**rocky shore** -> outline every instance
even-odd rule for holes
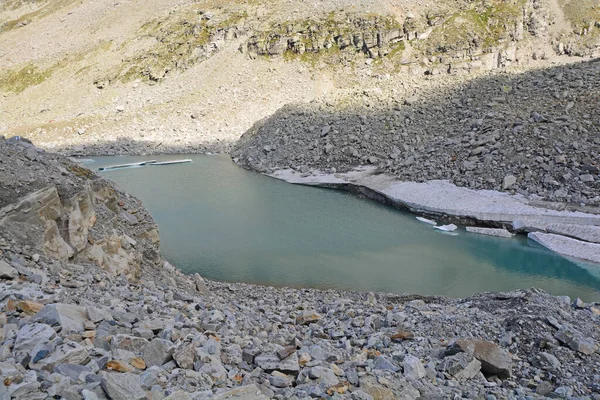
[[[512,74],[498,73],[447,85],[414,86],[401,90],[383,87],[341,94],[319,101],[286,105],[275,114],[256,123],[237,143],[232,154],[245,167],[268,173],[289,168],[305,173],[316,170],[330,173],[351,171],[360,165],[372,165],[402,181],[419,182],[442,179],[463,187],[501,191],[568,203],[582,203],[594,206],[600,205],[600,125],[597,119],[600,90],[600,62],[596,60]]]
[[[0,399],[268,399],[348,398],[353,399],[445,399],[449,398],[502,399],[557,398],[600,399],[600,329],[600,304],[555,296],[534,289],[504,293],[483,293],[466,299],[263,287],[244,284],[205,281],[199,276],[184,276],[160,256],[157,226],[140,202],[101,178],[65,158],[39,150],[25,140],[0,139],[0,311]]]
[[[515,74],[492,74],[458,84],[407,90],[403,92],[385,89],[357,92],[325,100],[285,106],[274,115],[258,122],[237,142],[232,153],[235,161],[242,166],[289,182],[345,189],[418,213],[471,226],[506,228],[515,233],[525,233],[544,246],[568,256],[600,263],[600,124],[592,117],[599,113],[600,63],[598,60]]]
[[[527,234],[529,238],[549,249],[569,257],[600,264],[600,216],[596,208],[584,208],[585,212],[565,208],[564,204],[537,204],[521,195],[514,195],[488,190],[474,190],[454,185],[446,181],[436,180],[425,182],[403,182],[388,174],[382,173],[373,166],[368,166],[344,173],[329,174],[318,171],[301,173],[292,169],[274,171],[270,176],[289,183],[345,190],[403,210],[431,218],[442,223],[457,223],[472,228],[472,232],[497,236],[511,237],[515,234]],[[547,208],[553,205],[558,209]]]

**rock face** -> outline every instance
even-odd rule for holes
[[[247,51],[253,58],[259,55],[276,56],[288,52],[295,55],[324,52],[333,48],[340,50],[351,48],[372,58],[382,57],[387,54],[406,37],[403,26],[392,17],[372,15],[373,16],[339,14],[341,15],[332,15],[327,19],[320,19],[290,22],[273,24],[269,29],[258,33],[250,37],[246,45]]]
[[[43,237],[39,217],[24,218],[27,208],[18,200],[47,186],[43,175],[29,173],[41,164],[46,171],[63,165],[67,173],[53,175],[58,200],[51,194],[52,207],[36,206],[38,210],[63,210],[65,201],[99,179],[92,174],[84,179],[67,168],[74,166],[68,160],[36,151],[37,163],[23,163],[13,172],[12,160],[31,147],[26,143],[0,143],[0,172],[12,172],[1,179],[0,203],[4,209],[19,210],[18,229],[0,225],[0,261],[3,273],[0,284],[0,399],[63,399],[252,399],[330,398],[335,399],[496,398],[584,397],[597,398],[598,380],[592,373],[600,362],[598,349],[600,316],[598,305],[555,297],[536,289],[475,295],[467,299],[455,299],[301,289],[264,287],[238,283],[220,283],[183,275],[159,257],[156,232],[140,205],[134,214],[139,222],[131,225],[97,198],[105,199],[104,190],[113,193],[116,206],[135,202],[105,181],[91,201],[97,221],[88,231],[88,241],[107,233],[98,223],[103,220],[119,236],[132,238],[122,245],[127,252],[134,246],[141,252],[139,276],[118,274],[101,263],[87,261],[80,252],[66,262],[40,250],[38,239]],[[73,239],[62,227],[59,236],[74,250]],[[50,216],[64,228],[69,219]],[[16,177],[33,179],[26,188]],[[18,234],[22,232],[39,232],[39,237]],[[80,207],[76,214],[89,212]]]
[[[551,58],[555,54],[592,55],[600,46],[595,35],[586,41],[573,32],[561,38],[564,42],[548,46],[554,34],[547,26],[557,23],[551,15],[557,11],[551,5],[540,1],[492,1],[485,2],[476,1],[454,8],[442,3],[420,15],[410,12],[403,16],[344,12],[334,11],[327,15],[318,15],[305,19],[289,20],[260,25],[241,48],[253,58],[257,56],[283,56],[289,59],[313,60],[318,55],[329,55],[341,52],[350,57],[357,53],[362,53],[371,58],[385,58],[391,63],[399,63],[403,71],[435,75],[443,73],[465,73],[503,68],[528,59]],[[595,31],[597,24],[590,15],[586,24],[590,33]],[[535,36],[535,44],[521,44],[527,34]],[[589,5],[573,4],[583,12],[587,8],[595,16],[597,11],[589,9]],[[516,177],[509,175],[504,185],[509,187],[516,182]],[[545,117],[536,112],[536,122],[546,121]],[[345,57],[340,57],[340,61],[346,61]]]
[[[136,199],[120,191],[88,170],[63,158],[44,153],[24,140],[16,141],[1,140],[0,147],[3,159],[0,177],[5,184],[0,200],[0,232],[23,241],[40,253],[62,262],[93,263],[109,272],[112,277],[123,274],[132,279],[141,277],[142,264],[149,266],[163,266],[158,250],[157,227],[152,218]],[[120,213],[127,213],[139,221],[134,227],[130,227],[129,221],[120,219]],[[23,165],[29,165],[30,169],[23,169]]]

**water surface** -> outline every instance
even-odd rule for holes
[[[183,156],[98,157],[87,167],[95,169],[102,166],[153,159],[164,161],[185,158],[192,158],[194,163],[169,166],[132,168],[100,173],[141,199],[159,224],[162,254],[185,273],[197,272],[210,279],[298,287],[309,287],[442,295],[461,297],[484,291],[504,291],[520,288],[539,287],[551,293],[581,298],[587,301],[600,301],[600,266],[570,260],[551,252],[531,240],[496,238],[468,233],[462,229],[454,236],[435,231],[431,227],[416,220],[414,216],[341,191],[292,185],[242,169],[225,156],[187,155]]]

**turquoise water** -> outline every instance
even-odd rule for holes
[[[539,287],[553,294],[580,297],[587,301],[600,301],[600,266],[577,262],[558,256],[526,238],[514,239],[496,238],[468,233],[462,229],[454,236],[435,231],[431,227],[416,220],[415,216],[339,191],[293,185],[238,168],[227,156],[187,155],[183,156],[97,157],[88,167],[95,170],[102,166],[153,159],[164,160],[191,158],[193,163],[180,165],[131,168],[100,173],[141,199],[160,225],[162,255],[186,273],[197,272],[210,279],[298,287],[330,288],[399,293],[413,293],[461,297],[484,291],[504,291],[519,288]]]

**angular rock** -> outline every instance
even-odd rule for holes
[[[139,376],[132,373],[111,373],[102,371],[100,374],[102,387],[111,400],[146,400],[146,394],[141,385],[141,381]]]
[[[475,358],[472,354],[462,352],[454,355],[445,357],[439,368],[443,372],[445,372],[453,376],[458,380],[466,380],[474,378],[480,373],[481,367],[481,362]]]
[[[76,384],[80,381],[79,377],[80,377],[82,373],[86,372],[87,373],[91,373],[91,368],[83,365],[64,363],[66,364],[59,364],[54,367],[54,372],[68,377],[71,381],[71,382]]]
[[[136,354],[140,354],[143,348],[149,344],[148,340],[143,338],[128,335],[124,334],[117,334],[112,337],[111,342],[111,349],[117,349],[130,351]]]
[[[254,363],[261,368],[266,371],[270,371],[277,370],[287,372],[297,372],[300,370],[297,353],[293,353],[293,354],[286,358],[287,359],[280,360],[278,356],[274,354],[261,354],[255,357]]]
[[[6,262],[2,260],[0,260],[0,279],[13,279],[17,277],[18,275],[18,271]]]
[[[192,398],[189,393],[186,392],[182,390],[178,390],[163,399],[164,400],[192,400]]]
[[[173,343],[167,340],[155,338],[143,348],[142,353],[142,357],[144,360],[147,367],[156,366],[160,366],[169,361],[173,358],[173,352],[174,350]]]
[[[40,322],[52,326],[61,325],[61,334],[76,333],[82,333],[84,330],[84,323],[87,319],[87,313],[85,308],[76,305],[68,304],[57,304],[45,305],[32,319],[33,322]]]
[[[599,348],[598,344],[591,338],[585,337],[580,333],[567,327],[568,326],[563,325],[554,335],[560,342],[566,345],[573,350],[580,352],[586,355],[590,355],[594,353]]]
[[[269,383],[273,386],[279,388],[283,388],[291,386],[293,381],[292,377],[278,371],[273,371],[269,377]]]
[[[104,320],[108,321],[112,321],[113,319],[111,314],[107,311],[103,310],[99,308],[87,306],[86,309],[87,316],[90,321],[94,323],[96,323],[100,322]]]
[[[395,364],[386,357],[382,355],[375,357],[373,361],[373,369],[386,370],[394,372],[397,372],[399,369]]]
[[[250,384],[248,385],[241,386],[218,393],[211,399],[216,400],[242,400],[240,399],[249,400],[267,400],[270,398],[263,394],[259,388],[256,384]]]
[[[322,316],[315,311],[313,310],[303,310],[301,314],[296,318],[296,322],[299,324],[307,324],[311,323],[316,322],[322,319]]]
[[[82,347],[80,344],[73,342],[66,342],[56,348],[53,352],[38,360],[34,357],[29,364],[31,368],[38,369],[52,370],[56,365],[64,363],[83,365],[89,360],[89,354],[86,348]]]
[[[310,369],[309,373],[309,377],[317,381],[325,386],[325,388],[329,388],[333,386],[338,385],[339,380],[335,373],[331,369],[320,366],[315,366]]]
[[[150,330],[155,333],[158,333],[173,323],[173,319],[159,318],[152,318],[154,319],[145,320],[141,322],[138,326],[139,328],[146,329]]]
[[[17,377],[3,379],[2,385],[6,387],[6,391],[7,399],[22,399],[28,398],[28,395],[38,390],[40,384],[37,379],[37,375],[35,371],[28,371]]]
[[[43,304],[38,303],[28,300],[24,300],[26,301],[21,301],[16,305],[18,310],[22,311],[26,314],[33,315],[39,312],[44,306]]]
[[[502,378],[506,378],[511,375],[512,367],[512,359],[509,353],[495,344],[491,342],[480,340],[462,339],[456,341],[446,349],[446,355],[453,355],[461,352],[465,352],[471,354],[482,363],[481,370],[485,373],[496,375]]]
[[[541,352],[533,358],[532,364],[537,367],[547,370],[554,371],[561,367],[560,361],[553,355],[545,352]]]
[[[35,355],[34,349],[42,347],[56,337],[56,332],[49,325],[43,324],[36,323],[32,324],[25,324],[18,332],[15,341],[13,349],[15,353],[23,353]]]
[[[193,369],[194,363],[196,356],[196,348],[195,344],[191,343],[179,348],[174,351],[173,358],[181,368],[188,369]]]
[[[411,355],[407,355],[404,359],[402,365],[403,365],[404,375],[411,377],[415,379],[420,379],[426,376],[426,372],[419,358]]]
[[[503,190],[509,189],[511,187],[516,183],[517,179],[515,176],[511,175],[508,175],[504,177],[502,187]]]

